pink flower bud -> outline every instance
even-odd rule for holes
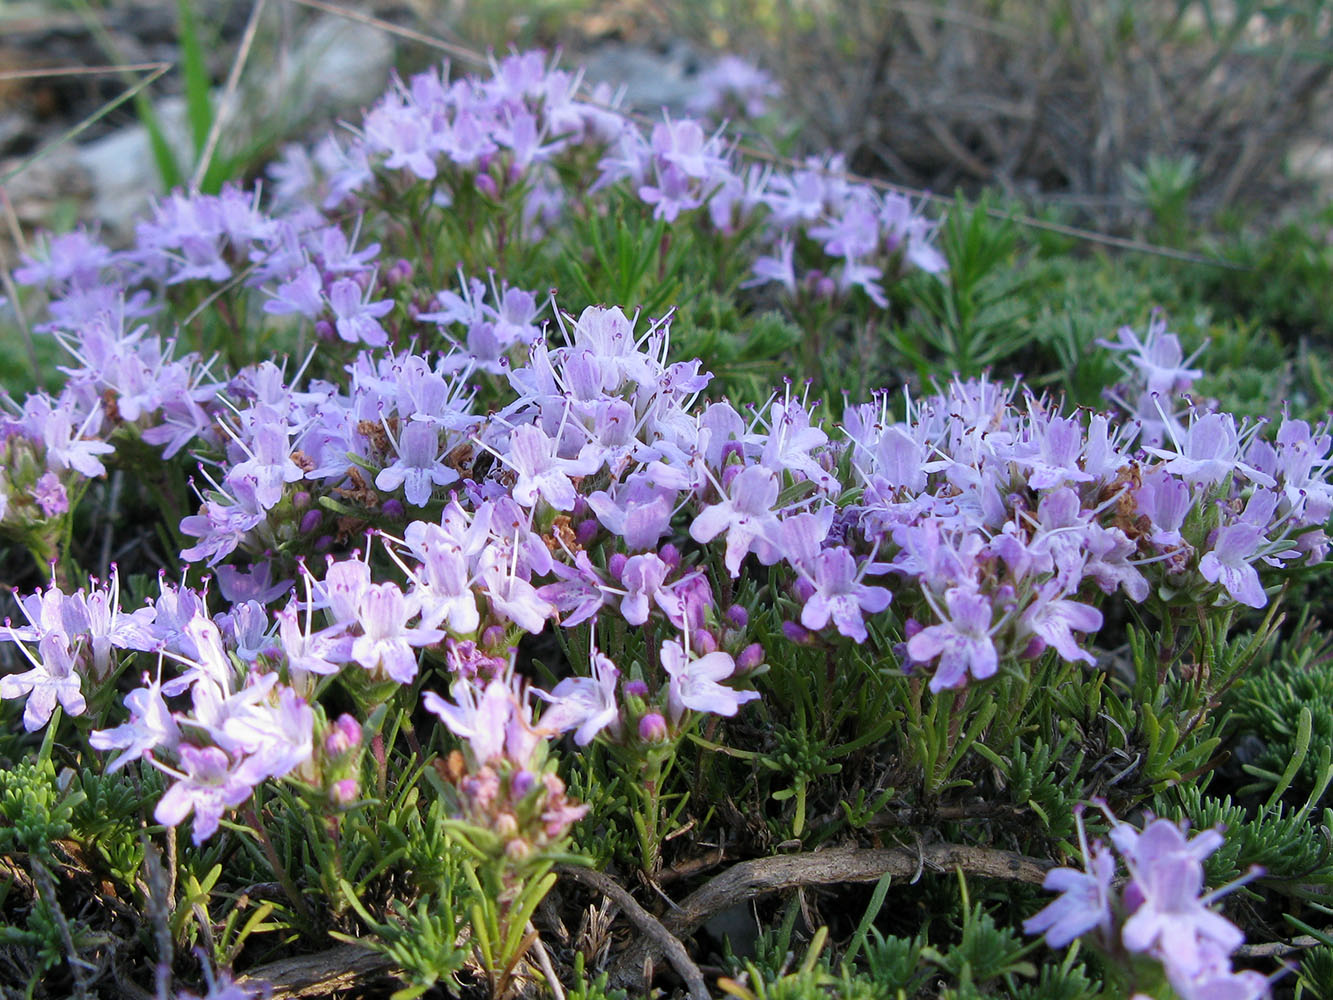
[[[358,784],[355,778],[347,778],[334,783],[330,789],[330,799],[336,806],[346,806],[355,802],[358,796]]]
[[[616,552],[608,559],[607,569],[612,578],[619,582],[628,559],[624,553]]]
[[[624,684],[623,689],[627,696],[643,698],[648,696],[648,688],[645,682],[640,679],[635,679],[629,681]]]
[[[678,548],[672,543],[665,543],[658,552],[659,557],[674,570],[679,568],[681,564],[681,554]]]
[[[360,745],[362,738],[362,730],[358,721],[348,713],[343,713],[333,723],[326,735],[324,744],[326,754],[331,757],[339,757]]]
[[[749,611],[743,606],[738,604],[734,604],[726,611],[726,619],[733,626],[738,629],[743,629],[748,625],[749,619]]]
[[[710,654],[717,651],[718,647],[718,641],[711,631],[705,630],[701,630],[692,636],[693,645],[697,653],[701,656]]]
[[[802,645],[813,645],[815,641],[814,635],[798,623],[790,621],[784,621],[781,625],[781,629],[784,635],[789,641]]]
[[[756,642],[745,647],[737,658],[737,673],[747,673],[757,668],[764,662],[765,654],[762,645]]]
[[[498,191],[497,185],[492,177],[487,174],[479,174],[476,179],[475,183],[478,190],[488,197],[493,199],[497,197]]]
[[[662,742],[666,740],[668,736],[666,721],[660,713],[651,712],[640,718],[638,726],[638,734],[641,741],[651,743]]]
[[[1047,647],[1047,643],[1039,636],[1033,636],[1029,641],[1020,655],[1020,659],[1031,660],[1038,659]]]
[[[600,524],[596,519],[590,518],[579,523],[575,529],[575,536],[576,540],[580,546],[586,547],[592,544],[597,535],[600,528]]]
[[[529,771],[525,769],[517,772],[511,779],[511,791],[513,798],[520,799],[526,796],[536,784],[536,777]]]
[[[302,534],[309,534],[318,530],[322,522],[323,515],[322,510],[315,508],[306,511],[300,520],[299,529]]]

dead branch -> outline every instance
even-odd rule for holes
[[[1007,851],[937,843],[918,850],[902,848],[863,849],[854,847],[762,858],[738,863],[694,891],[658,925],[665,934],[649,934],[619,959],[611,972],[612,986],[633,986],[645,965],[663,954],[659,949],[668,939],[677,945],[716,913],[767,893],[813,885],[877,881],[885,875],[912,879],[920,870],[945,871],[957,868],[968,874],[1040,885],[1052,864],[1048,862]],[[583,871],[583,876],[595,877],[628,897],[628,893],[603,874]]]
[[[586,868],[562,865],[558,870],[561,875],[595,889],[615,902],[640,932],[646,945],[641,952],[637,967],[641,971],[647,958],[664,957],[686,982],[691,1000],[708,1000],[710,995],[700,970],[689,956],[680,940],[655,917],[643,908],[628,891],[608,875]],[[629,983],[633,983],[636,975],[630,974]],[[617,970],[624,964],[618,963]]]
[[[270,1000],[288,1000],[292,998],[327,996],[338,990],[353,988],[375,978],[392,974],[392,962],[385,956],[358,945],[342,945],[318,953],[274,962],[255,968],[236,981],[239,987],[270,985]]]

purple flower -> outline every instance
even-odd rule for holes
[[[271,314],[285,315],[295,313],[310,319],[316,318],[324,309],[324,294],[322,277],[318,268],[312,263],[307,262],[291,279],[281,284],[273,298],[264,303],[264,311]]]
[[[690,527],[690,535],[696,541],[706,544],[723,531],[728,532],[725,564],[732,577],[738,576],[741,562],[751,550],[758,551],[762,563],[776,562],[777,554],[769,539],[778,531],[779,520],[773,509],[779,494],[778,476],[771,470],[762,466],[748,466],[737,473],[719,502],[706,508],[695,517]]]
[[[680,640],[669,640],[661,646],[661,662],[670,677],[668,697],[669,712],[673,724],[678,724],[686,708],[730,717],[735,715],[742,704],[758,698],[760,693],[753,691],[737,691],[717,683],[730,677],[735,671],[735,662],[729,654],[717,651],[693,660]]]
[[[1073,636],[1074,632],[1092,633],[1101,627],[1104,618],[1100,611],[1088,605],[1064,598],[1059,583],[1053,580],[1040,588],[1033,602],[1023,613],[1019,622],[1020,635],[1036,635],[1047,645],[1054,648],[1066,661],[1073,662],[1081,660],[1091,664],[1096,662],[1092,655],[1079,647]]]
[[[375,484],[378,489],[387,491],[394,490],[405,484],[405,498],[415,506],[424,507],[430,500],[433,486],[443,486],[459,480],[457,472],[441,462],[437,428],[426,421],[413,421],[403,429],[396,444],[398,456],[394,463],[377,473]]]
[[[1121,823],[1112,828],[1112,838],[1124,857],[1132,878],[1125,892],[1127,904],[1132,911],[1121,932],[1124,946],[1134,952],[1152,951],[1169,969],[1191,977],[1205,968],[1210,953],[1230,954],[1244,941],[1244,934],[1224,917],[1208,908],[1200,894],[1203,886],[1202,860],[1222,845],[1222,835],[1214,830],[1205,831],[1188,842],[1180,828],[1166,819],[1156,819],[1139,832]]]
[[[534,750],[543,738],[543,732],[532,727],[530,704],[504,680],[495,677],[481,691],[468,679],[457,680],[450,690],[457,704],[447,701],[432,691],[423,692],[423,703],[428,710],[437,715],[456,736],[465,741],[474,770],[499,759],[507,759],[521,769],[528,769]]]
[[[1134,490],[1135,505],[1140,513],[1149,519],[1149,538],[1154,545],[1163,550],[1185,544],[1179,531],[1191,507],[1191,493],[1185,483],[1157,468],[1143,475],[1141,484]]]
[[[1028,483],[1033,490],[1049,489],[1069,482],[1080,483],[1092,481],[1094,477],[1078,467],[1078,462],[1084,446],[1083,428],[1077,417],[1064,418],[1034,414],[1029,427],[1032,436],[1025,462],[1030,468]]]
[[[298,613],[299,604],[294,603],[276,613],[280,641],[291,671],[298,671],[319,675],[330,675],[338,672],[340,664],[351,658],[352,637],[346,635],[342,625],[335,625],[322,631],[311,632],[311,607],[306,604],[306,619],[304,628],[300,625]]]
[[[1234,417],[1226,413],[1207,413],[1200,415],[1196,412],[1182,440],[1175,440],[1175,451],[1152,447],[1146,449],[1149,453],[1164,459],[1164,469],[1185,479],[1191,486],[1200,485],[1211,486],[1221,482],[1237,470],[1259,485],[1272,488],[1276,483],[1271,476],[1240,460],[1241,435],[1237,430]]]
[[[969,673],[978,680],[993,676],[998,670],[998,654],[993,641],[991,624],[993,613],[990,601],[984,595],[959,587],[953,587],[945,595],[949,615],[942,623],[924,628],[907,641],[907,653],[916,663],[925,663],[939,657],[939,665],[928,686],[932,692],[962,687]]]
[[[1061,893],[1060,897],[1023,923],[1024,932],[1030,934],[1044,933],[1049,947],[1061,949],[1078,937],[1096,928],[1104,938],[1109,938],[1112,915],[1110,893],[1116,865],[1112,852],[1099,842],[1089,850],[1080,805],[1076,810],[1076,820],[1084,870],[1067,867],[1056,868],[1048,872],[1043,883],[1043,888]]]
[[[25,731],[33,732],[47,725],[58,701],[68,715],[74,716],[81,715],[87,708],[81,689],[81,680],[76,672],[66,636],[59,632],[50,632],[38,641],[38,656],[34,656],[21,641],[18,647],[33,665],[33,669],[19,674],[11,674],[0,678],[0,699],[9,700],[27,696],[23,719]]]
[[[619,706],[615,697],[615,690],[620,674],[613,661],[594,649],[592,656],[593,677],[570,677],[562,679],[548,694],[538,690],[533,693],[551,704],[539,719],[542,728],[560,732],[575,729],[575,743],[580,746],[587,746],[601,730],[611,726],[613,733],[619,732]]]
[[[251,783],[242,778],[226,752],[216,747],[197,747],[183,742],[177,749],[183,772],[176,772],[158,762],[157,766],[178,779],[163,795],[154,811],[154,820],[167,826],[177,826],[193,812],[194,816],[192,839],[197,847],[215,832],[224,809],[237,806],[248,799],[253,789]]]
[[[1262,608],[1267,604],[1267,598],[1258,574],[1251,562],[1258,554],[1258,548],[1264,536],[1260,528],[1245,522],[1237,522],[1220,528],[1213,548],[1200,559],[1199,572],[1208,582],[1221,584],[1234,600],[1254,608]]]
[[[412,647],[427,646],[442,640],[446,634],[439,629],[409,628],[406,623],[417,611],[394,583],[372,584],[362,596],[358,608],[357,620],[363,629],[363,634],[353,640],[351,658],[371,673],[384,675],[403,684],[411,683],[417,672],[417,657]]]
[[[660,604],[670,604],[669,598],[663,593],[662,586],[670,572],[670,567],[656,554],[648,553],[634,556],[627,560],[621,572],[621,581],[626,588],[626,593],[621,602],[621,613],[629,625],[640,626],[647,621],[650,611],[650,597]]]
[[[99,750],[117,749],[122,751],[106,765],[106,772],[110,773],[158,748],[174,751],[180,741],[181,733],[174,717],[163,699],[160,680],[148,682],[148,687],[134,689],[125,696],[124,703],[131,713],[130,721],[109,730],[97,730],[89,734],[90,745]]]
[[[238,776],[253,785],[265,779],[286,775],[310,760],[313,752],[313,711],[310,705],[291,688],[281,687],[278,691],[277,702],[264,701],[250,705],[243,711],[226,719],[222,726],[227,738],[248,755],[238,770]]]
[[[368,301],[369,289],[363,292],[361,285],[353,278],[340,278],[333,283],[328,292],[328,300],[335,317],[335,327],[339,337],[349,343],[363,343],[373,347],[383,346],[388,343],[388,335],[378,320],[395,308],[392,300]]]
[[[65,402],[56,407],[40,405],[34,414],[39,424],[32,430],[45,444],[48,463],[57,469],[72,468],[87,477],[92,478],[105,474],[105,467],[97,456],[115,452],[111,444],[89,437],[100,429],[102,417],[101,406],[94,405],[76,428],[75,424],[76,416],[71,402]]]
[[[801,625],[816,632],[825,627],[831,618],[840,634],[863,643],[868,635],[862,615],[882,612],[889,605],[891,594],[886,588],[864,584],[865,563],[858,572],[855,560],[847,548],[839,547],[820,552],[815,561],[812,581],[814,590],[807,600],[801,614]]]
[[[754,260],[752,267],[753,277],[743,282],[741,287],[753,287],[776,281],[790,295],[795,295],[797,286],[794,262],[794,243],[787,235],[778,240],[775,255],[761,255]]]
[[[556,510],[567,511],[573,509],[577,495],[570,478],[588,475],[598,470],[601,460],[594,456],[565,459],[556,456],[559,436],[553,440],[539,427],[528,423],[514,428],[511,435],[509,452],[505,459],[518,475],[512,491],[513,498],[525,507],[532,507],[540,497]]]

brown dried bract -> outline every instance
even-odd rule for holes
[[[101,400],[105,415],[109,423],[114,424],[118,424],[122,422],[122,418],[118,407],[118,403],[116,395],[113,390],[108,389],[102,393]]]
[[[359,421],[356,426],[356,431],[368,440],[374,449],[383,453],[388,453],[391,449],[390,433],[397,434],[399,420],[395,415],[382,422],[368,419]]]
[[[542,536],[544,543],[553,554],[562,551],[577,552],[580,548],[573,529],[570,516],[566,514],[561,514],[556,516],[552,524],[550,534]]]
[[[445,466],[454,470],[464,480],[472,477],[473,462],[475,457],[475,450],[471,442],[465,442],[448,451],[442,461]]]
[[[454,749],[444,758],[438,758],[432,763],[441,778],[454,786],[466,775],[467,771],[465,758],[459,750]]]

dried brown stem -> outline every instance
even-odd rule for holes
[[[901,878],[914,878],[921,870],[943,871],[958,868],[967,874],[1040,885],[1051,863],[1008,851],[938,843],[915,850],[900,848],[863,849],[854,847],[756,859],[734,865],[688,896],[659,925],[663,933],[651,934],[645,931],[645,939],[619,958],[611,973],[612,985],[624,987],[634,984],[645,965],[662,954],[661,945],[668,939],[677,945],[716,913],[767,893],[813,885],[877,881],[886,874]],[[615,886],[608,876],[583,871],[583,879],[591,884],[591,877]],[[617,884],[614,888],[628,896]]]
[[[265,983],[273,987],[269,995],[272,1000],[307,997],[324,997],[339,991],[363,985],[369,980],[391,973],[392,963],[386,956],[356,945],[342,945],[319,953],[278,961],[257,967],[236,981],[239,987],[256,986]]]
[[[646,946],[640,951],[639,970],[643,967],[643,957],[664,957],[686,982],[691,1000],[708,1000],[710,995],[700,970],[689,956],[680,940],[655,917],[647,911],[622,887],[608,875],[590,869],[571,866],[561,866],[558,870],[561,875],[595,889],[615,902],[643,936]],[[631,974],[628,981],[632,983],[637,975]]]

